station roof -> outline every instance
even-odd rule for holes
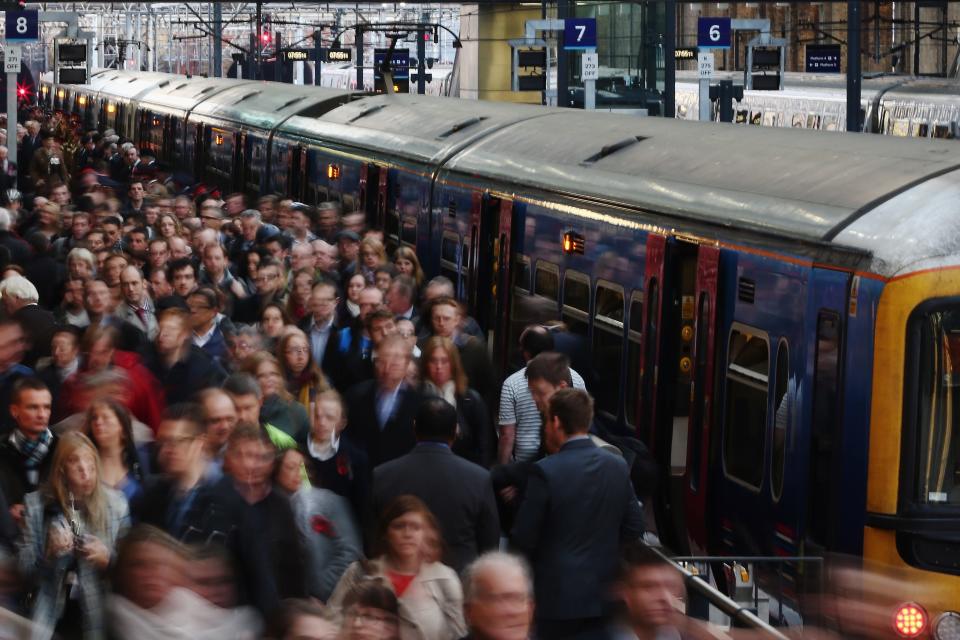
[[[817,242],[830,241],[851,221],[898,192],[960,165],[960,146],[951,142],[893,139],[874,136],[673,121],[667,119],[566,111],[512,125],[482,140],[455,158],[448,167],[461,173],[488,175],[508,183],[531,185],[558,192],[571,192],[701,222]]]
[[[332,137],[341,142],[421,161],[440,161],[471,141],[514,123],[543,116],[557,110],[506,103],[439,98],[407,94],[373,96],[346,104],[318,118],[294,117],[284,125],[284,132],[324,140]]]

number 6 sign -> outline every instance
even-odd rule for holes
[[[727,17],[700,17],[698,20],[698,47],[702,49],[705,48],[729,48],[731,45],[731,19]]]
[[[34,10],[27,10],[23,11],[5,11],[5,40],[8,42],[14,41],[19,42],[38,40],[38,26],[39,22],[38,11]]]

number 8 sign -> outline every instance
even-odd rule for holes
[[[38,40],[38,28],[39,20],[38,11],[34,10],[27,10],[23,11],[5,11],[5,38],[7,42],[16,41],[20,42],[27,41],[34,41]]]

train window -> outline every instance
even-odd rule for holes
[[[729,341],[726,380],[726,407],[723,442],[723,458],[725,473],[730,477],[758,491],[762,483],[766,425],[769,365],[769,347],[766,335],[747,327],[734,325]]]
[[[559,278],[557,266],[547,262],[542,261],[538,261],[536,267],[534,291],[535,295],[544,297],[554,301],[558,300],[559,288]]]
[[[405,245],[410,246],[415,248],[417,243],[417,223],[416,218],[405,218],[403,222],[401,237],[402,243]]]
[[[836,467],[836,456],[840,454],[840,412],[839,389],[841,358],[841,319],[837,311],[823,310],[818,315],[812,403],[813,411],[811,429],[809,487],[830,486]],[[836,509],[815,492],[811,492],[807,508],[808,522],[808,536],[817,544],[827,547],[833,546],[829,542],[835,537]]]
[[[589,324],[590,281],[587,275],[571,270],[566,270],[564,278],[564,289],[562,313],[562,318],[571,332],[583,336],[587,335]]]
[[[626,387],[625,396],[625,418],[628,424],[635,424],[640,397],[639,378],[641,366],[642,333],[643,327],[642,291],[634,291],[630,301],[627,355]]]
[[[914,355],[913,364],[916,368],[915,392],[909,395],[915,424],[913,440],[916,451],[913,476],[915,480],[914,499],[919,504],[936,507],[955,507],[960,505],[960,460],[956,444],[960,439],[960,329],[960,311],[954,302],[951,306],[939,306],[914,314],[910,321],[911,351]]]
[[[786,340],[780,342],[777,355],[775,374],[776,383],[774,388],[771,473],[771,493],[774,500],[779,500],[782,495],[785,472],[786,451],[787,445],[790,413],[790,401],[788,393],[789,369],[789,349]]]
[[[234,141],[233,135],[229,132],[218,129],[211,129],[208,133],[209,137],[208,144],[209,163],[208,167],[216,175],[231,180],[232,172]]]
[[[624,335],[624,296],[622,288],[618,285],[600,282],[596,288],[593,342],[593,368],[597,376],[597,384],[594,391],[597,409],[614,416],[618,415],[618,404],[621,380],[620,376]]]
[[[390,239],[397,240],[399,239],[400,227],[400,216],[397,209],[392,211],[387,211],[384,230],[385,236]]]
[[[517,256],[513,269],[514,277],[514,290],[526,294],[530,294],[530,277],[531,273],[529,259],[525,256]]]

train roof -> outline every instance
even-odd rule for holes
[[[120,71],[97,75],[96,83],[91,81],[91,85],[101,92],[112,98],[127,99],[134,99],[165,81],[180,77],[173,74],[153,72],[142,72],[136,73]]]
[[[419,161],[440,161],[460,147],[513,123],[543,116],[556,110],[506,103],[452,99],[439,100],[434,97],[405,94],[371,96],[346,104],[325,114],[320,118],[294,117],[284,125],[283,132],[309,138],[324,140],[335,139],[339,142]]]
[[[905,140],[785,129],[759,128],[569,111],[516,124],[483,139],[454,158],[447,166],[461,173],[486,175],[507,183],[531,185],[555,192],[570,193],[706,223],[818,243],[831,242],[847,225],[886,199],[960,165],[960,146],[950,142]]]
[[[250,81],[241,83],[197,104],[192,113],[205,117],[228,120],[241,125],[271,130],[295,115],[318,116],[351,100],[354,92],[308,86],[287,85],[279,83]]]
[[[200,103],[211,98],[220,93],[246,83],[240,81],[221,78],[191,77],[177,76],[160,83],[141,97],[141,101],[148,106],[178,111],[186,113],[192,110]]]

